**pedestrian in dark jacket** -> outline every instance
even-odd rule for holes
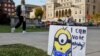
[[[11,29],[11,32],[14,32],[16,28],[20,27],[22,23],[23,27],[22,25],[23,33],[27,32],[26,31],[26,19],[25,18],[26,14],[25,11],[26,13],[25,5],[25,1],[23,0],[21,1],[21,5],[18,5],[16,9],[16,13],[18,17],[19,21],[14,28]]]
[[[67,26],[74,26],[74,22],[75,24],[73,17],[69,17],[67,22]]]

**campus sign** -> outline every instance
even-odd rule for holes
[[[49,34],[48,49],[48,55],[53,56],[85,56],[86,48],[86,43],[87,29],[86,27],[80,27],[76,26],[78,27],[72,26],[61,26],[51,25],[49,30]]]

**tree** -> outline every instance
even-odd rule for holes
[[[10,19],[7,14],[8,13],[4,13],[1,7],[0,10],[0,24],[4,24],[9,25],[10,23]]]
[[[99,14],[94,14],[92,17],[92,21],[94,21],[97,25],[100,21],[100,14],[98,13]]]
[[[35,15],[36,18],[42,19],[43,13],[43,12],[42,8],[36,8]]]

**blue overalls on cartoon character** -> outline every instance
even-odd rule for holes
[[[54,56],[69,56],[70,53],[71,55],[71,48],[70,50],[65,53],[64,53],[54,50]]]

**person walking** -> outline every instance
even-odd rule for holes
[[[26,17],[25,19],[26,15],[25,2],[24,0],[21,0],[21,5],[18,5],[16,9],[16,13],[18,17],[19,21],[14,28],[11,29],[12,34],[15,30],[16,29],[20,27],[22,24],[23,26],[22,25],[23,32],[21,33],[26,33]]]
[[[74,26],[74,22],[75,23],[73,19],[73,17],[68,17],[68,19],[66,21],[66,25],[69,26]]]
[[[75,22],[73,18],[74,17],[69,17],[68,21],[68,25],[71,26],[75,26]]]

